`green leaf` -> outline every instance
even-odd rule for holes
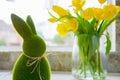
[[[96,49],[100,48],[99,47],[99,37],[95,35],[85,34],[81,34],[77,36],[78,38],[78,42],[79,50],[82,50],[82,53],[84,53],[84,56],[83,56],[80,52],[80,56],[81,55],[84,57],[85,56],[88,56],[88,60],[92,59],[91,58],[95,53]]]
[[[96,22],[99,22],[97,21],[96,20],[94,17],[90,23],[93,28],[95,27]]]
[[[95,55],[96,48],[97,50],[99,47],[99,37],[94,35],[92,35],[91,38],[90,42],[91,41],[90,43],[89,41],[89,56],[88,54],[89,61],[93,55]]]
[[[102,35],[105,30],[106,30],[108,26],[108,22],[106,21],[102,21],[102,22],[98,30],[98,34],[101,35]]]
[[[87,24],[88,34],[95,35],[96,33],[94,28],[96,28],[92,25],[91,24],[91,23],[87,21],[86,22]]]
[[[77,36],[78,38],[78,45],[80,50],[83,50],[84,55],[88,54],[87,53],[86,49],[87,51],[89,41],[88,34],[82,34]]]
[[[106,38],[107,38],[106,45],[107,43],[106,48],[106,55],[109,55],[111,47],[111,42],[109,33],[107,33]]]
[[[77,12],[76,14],[78,18],[79,24],[79,29],[78,29],[80,34],[82,34],[86,33],[85,26],[86,28],[85,24],[86,25],[85,21]]]
[[[79,23],[79,29],[78,29],[80,34],[95,34],[94,25],[96,22],[96,20],[95,19],[90,22],[85,20],[78,14],[77,15]]]

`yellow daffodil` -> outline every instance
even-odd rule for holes
[[[115,5],[111,4],[107,5],[105,5],[103,9],[103,16],[102,14],[103,19],[108,21],[112,19],[117,13],[118,11],[117,12],[117,7]]]
[[[66,36],[68,31],[66,30],[68,29],[66,29],[64,24],[61,23],[57,25],[57,31],[60,35],[61,37],[65,37]]]
[[[95,18],[97,20],[101,20],[102,19],[101,15],[103,14],[103,10],[100,8],[93,8],[94,19]]]
[[[77,12],[81,10],[84,5],[86,1],[87,0],[72,0],[72,6],[75,7],[75,12]]]
[[[57,19],[55,18],[49,18],[48,21],[53,23],[57,21]]]
[[[59,6],[55,5],[54,4],[52,8],[53,10],[53,11],[57,13],[60,17],[67,15],[68,15],[68,11]]]
[[[98,0],[100,4],[102,4],[106,2],[106,0]]]
[[[93,18],[94,14],[93,13],[93,9],[92,8],[88,8],[84,10],[83,9],[82,16],[85,20],[89,20]]]

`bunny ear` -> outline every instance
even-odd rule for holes
[[[34,33],[32,34],[36,34],[37,36],[37,34],[34,23],[31,17],[32,16],[27,16],[27,20],[26,21],[30,27],[32,32]]]
[[[11,14],[11,17],[13,25],[16,30],[20,35],[23,39],[29,38],[32,34],[33,36],[33,34],[30,28],[29,29],[29,25],[26,24],[25,21],[18,16],[14,14]]]

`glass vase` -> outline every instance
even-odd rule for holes
[[[106,49],[105,51],[104,39],[105,41],[104,37],[100,37],[95,35],[83,34],[81,34],[77,36],[76,35],[73,46],[72,59],[72,74],[75,79],[76,80],[104,80],[106,79],[107,71],[107,65],[108,61],[106,60],[108,60],[106,55],[105,54]]]

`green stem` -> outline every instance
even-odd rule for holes
[[[84,73],[82,74],[84,74],[84,78],[86,78],[86,71],[87,63],[87,59],[84,53],[84,51],[82,47],[81,49],[79,45],[79,52],[81,53],[79,53],[81,60],[79,67],[80,69],[81,67],[81,71],[80,74]]]
[[[50,15],[52,17],[56,19],[58,19],[58,18],[54,16],[51,12],[48,11],[48,12]]]
[[[103,72],[103,71],[101,67],[100,55],[99,48],[96,54],[96,60],[97,70],[100,77],[101,72],[102,74]]]
[[[86,66],[84,62],[84,78],[86,78]]]
[[[100,76],[100,54],[98,50],[97,57],[97,65],[98,73]]]

